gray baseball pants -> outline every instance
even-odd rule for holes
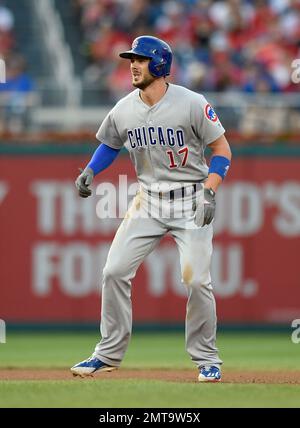
[[[157,194],[149,196],[144,190],[140,190],[134,199],[130,209],[121,224],[112,243],[103,272],[101,327],[101,341],[97,344],[93,355],[109,365],[118,367],[123,359],[131,337],[132,325],[131,281],[134,277],[138,268],[145,258],[158,244],[161,238],[167,233],[171,233],[179,249],[182,281],[187,290],[188,298],[187,302],[185,326],[186,349],[192,360],[199,367],[206,365],[214,365],[218,367],[222,364],[216,346],[216,305],[212,290],[210,271],[213,229],[211,225],[201,227],[195,226],[192,205],[195,196],[176,199],[172,202],[166,199],[160,199]],[[161,217],[161,213],[156,216],[156,209],[169,211],[170,205],[173,210],[170,216]],[[153,216],[149,218],[149,200]]]

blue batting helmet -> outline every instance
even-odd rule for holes
[[[119,53],[120,57],[125,58],[132,58],[133,55],[141,56],[150,59],[149,66],[149,72],[155,77],[163,77],[169,75],[172,61],[172,51],[169,45],[164,41],[152,36],[140,36],[133,41],[131,50],[125,52]]]

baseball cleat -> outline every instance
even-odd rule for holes
[[[106,364],[97,358],[92,356],[91,357],[75,365],[70,369],[73,374],[73,376],[78,376],[83,377],[92,376],[94,372],[98,371],[109,372],[110,372],[117,369],[117,367],[110,366]]]
[[[199,382],[217,382],[221,381],[221,373],[219,368],[215,366],[201,366],[200,369],[198,379]]]

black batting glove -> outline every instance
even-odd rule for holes
[[[209,225],[212,221],[214,217],[215,213],[216,204],[215,197],[215,192],[210,188],[204,188],[204,217],[202,226],[207,225]]]
[[[92,192],[89,188],[92,182],[94,177],[94,173],[92,169],[88,167],[84,169],[86,170],[81,171],[80,169],[81,173],[77,178],[75,182],[76,187],[78,191],[80,197],[85,198],[91,196]]]

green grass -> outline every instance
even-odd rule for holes
[[[8,334],[7,343],[0,345],[0,367],[49,367],[62,368],[67,367],[89,356],[93,351],[95,345],[99,339],[97,333],[65,334],[49,333],[27,334]],[[251,369],[260,370],[281,368],[295,370],[299,369],[300,344],[293,344],[288,333],[273,333],[255,334],[247,332],[243,333],[224,333],[218,335],[218,346],[221,357],[224,361],[224,366],[229,369]],[[136,368],[192,368],[193,366],[184,348],[184,335],[176,333],[146,334],[139,333],[133,336],[123,363],[121,367]]]
[[[98,408],[105,407],[111,408],[116,407],[126,408],[131,407],[165,407],[169,408],[180,407],[188,408],[209,407],[295,407],[299,406],[300,388],[294,385],[282,385],[278,386],[270,385],[253,385],[217,384],[212,385],[202,384],[186,384],[182,383],[157,381],[120,380],[110,381],[83,380],[79,381],[32,381],[28,382],[14,381],[0,382],[0,407],[94,407]]]
[[[213,385],[145,380],[103,380],[95,378],[82,380],[78,379],[67,381],[0,381],[0,407],[187,407],[300,407],[300,385],[232,384],[217,384]],[[90,355],[98,339],[97,333],[65,334],[44,333],[32,334],[7,334],[7,344],[0,344],[0,368],[10,367],[67,368]],[[265,370],[299,370],[300,345],[292,344],[289,333],[277,334],[273,333],[255,334],[246,332],[219,334],[218,343],[221,357],[224,361],[224,369]],[[184,335],[172,333],[154,334],[134,334],[122,366],[123,368],[194,368],[184,349]]]

